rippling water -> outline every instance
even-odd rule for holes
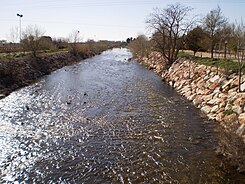
[[[198,111],[192,105],[177,94],[156,75],[135,62],[127,60],[132,56],[127,49],[114,49],[75,65],[66,67],[45,77],[37,83],[17,91],[0,101],[0,183],[7,183],[153,183],[242,183],[245,177],[223,169],[223,160],[215,155],[217,140],[216,124],[201,118]]]

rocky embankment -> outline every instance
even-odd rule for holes
[[[245,104],[245,92],[239,92],[238,91],[238,75],[233,73],[227,74],[224,70],[213,67],[202,65],[187,59],[178,59],[168,70],[164,70],[163,60],[159,53],[153,53],[149,58],[145,58],[140,61],[144,65],[158,73],[167,83],[174,88],[183,96],[189,100],[206,115],[209,119],[214,120],[220,123],[226,132],[228,132],[229,138],[226,137],[227,140],[222,140],[223,142],[219,151],[224,155],[228,157],[238,165],[241,171],[245,171]],[[245,82],[242,82],[241,89],[245,91]],[[245,81],[245,75],[242,76],[242,81]]]
[[[0,98],[4,97],[14,90],[27,85],[39,78],[50,73],[51,72],[64,66],[72,64],[81,60],[81,58],[80,57],[76,57],[73,55],[67,52],[68,53],[58,53],[50,55],[48,55],[36,58],[25,58],[13,60],[0,60]]]

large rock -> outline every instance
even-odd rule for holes
[[[233,81],[233,79],[228,80],[230,81],[225,82],[223,86],[222,85],[222,89],[224,89],[228,87]]]
[[[196,96],[194,100],[193,99],[193,103],[197,108],[202,102],[201,96]]]
[[[201,111],[205,113],[206,114],[210,113],[212,109],[210,106],[206,105],[205,106],[201,108]]]
[[[216,119],[216,120],[220,122],[223,121],[223,120],[225,116],[226,115],[222,112],[221,112],[217,114]]]
[[[214,98],[210,100],[206,103],[209,105],[213,105],[217,104],[217,98]]]
[[[210,90],[214,90],[218,85],[218,84],[219,83],[215,82],[213,83],[208,87]]]
[[[230,104],[226,104],[225,109],[227,111],[232,109],[232,105]]]
[[[243,124],[237,129],[236,133],[238,136],[242,136],[245,131],[245,124]]]
[[[192,94],[192,95],[187,97],[187,98],[189,101],[193,101],[196,97],[197,95],[196,94]]]
[[[238,82],[239,82],[238,76],[236,76],[235,78],[234,76],[232,83],[231,81],[230,87],[233,88],[238,86]]]
[[[181,94],[184,94],[188,92],[191,92],[191,87],[189,85],[185,86],[185,87],[181,89]]]
[[[219,109],[219,107],[220,106],[216,105],[212,107],[211,111],[212,113],[216,113]]]
[[[238,119],[237,114],[233,113],[234,114],[226,115],[223,119],[223,120],[225,123],[230,124],[235,123]]]
[[[243,110],[240,106],[234,105],[233,104],[232,109],[235,113],[240,114],[244,111]]]
[[[245,113],[243,113],[239,115],[238,119],[240,124],[245,124]]]
[[[241,106],[245,104],[245,98],[241,97],[239,99],[239,97],[234,101],[234,105]]]
[[[216,75],[209,80],[212,84],[213,83],[219,80],[220,78],[220,76],[218,75]]]
[[[217,73],[217,67],[211,67],[210,71],[215,73],[216,71]]]
[[[203,95],[202,98],[203,102],[207,103],[209,101],[213,98],[214,94],[210,93],[212,94],[207,95]]]
[[[245,82],[243,82],[240,87],[241,91],[244,92],[245,92]]]

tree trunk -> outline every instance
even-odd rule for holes
[[[241,73],[242,75],[242,70],[240,66],[239,67],[239,71],[238,82],[239,92],[242,92],[241,87],[241,75],[242,77]]]

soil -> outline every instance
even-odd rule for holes
[[[11,60],[0,60],[0,98],[2,98],[10,94],[12,91],[27,85],[34,82],[39,78],[45,75],[49,74],[53,71],[68,65],[81,61],[82,58],[78,56],[75,56],[69,53],[56,53],[52,55],[43,56],[35,58],[26,58]]]

